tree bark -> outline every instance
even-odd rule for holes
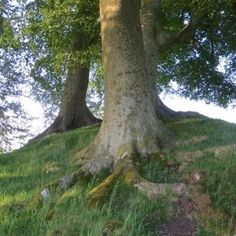
[[[100,5],[101,26],[103,55],[105,90],[105,106],[103,123],[99,132],[92,144],[78,154],[79,163],[83,172],[95,174],[105,168],[114,169],[118,161],[128,158],[132,156],[146,157],[159,151],[165,140],[167,133],[161,121],[157,119],[155,111],[155,103],[156,97],[155,90],[152,86],[153,82],[147,71],[139,13],[141,5],[139,0],[101,0]]]
[[[157,96],[156,105],[156,114],[159,119],[163,121],[168,121],[181,119],[188,118],[199,118],[204,117],[203,115],[197,112],[189,111],[183,112],[185,111],[175,111],[166,106],[159,97],[160,96]]]
[[[160,8],[161,0],[142,0],[142,5],[140,15],[142,26],[142,31],[145,51],[146,55],[147,67],[149,75],[152,87],[155,88],[156,84],[157,72],[157,66],[161,52],[162,52],[169,46],[175,42],[171,39],[178,33],[175,33],[172,38],[170,32],[166,32],[161,24],[160,13]],[[190,117],[200,117],[201,115],[196,112],[177,112],[169,108],[162,102],[160,98],[157,93],[156,98],[155,110],[158,118],[164,121],[169,120],[185,118]]]
[[[41,138],[52,133],[64,132],[70,130],[89,125],[96,124],[102,121],[93,116],[86,104],[86,95],[88,86],[89,78],[89,67],[77,64],[69,66],[68,71],[68,78],[67,78],[61,104],[59,113],[54,121],[45,131],[34,138],[33,140]],[[71,49],[73,53],[82,50],[85,44],[85,38],[82,34],[78,34],[77,38],[72,42]]]
[[[147,195],[151,199],[157,199],[163,192],[172,191],[177,194],[184,194],[187,187],[183,184],[158,184],[150,182],[141,176],[136,165],[136,160],[143,158],[161,158],[160,149],[168,140],[168,133],[162,122],[157,118],[155,110],[156,98],[155,84],[153,79],[148,70],[142,35],[140,18],[141,0],[100,0],[100,11],[104,72],[105,91],[104,89],[105,101],[104,119],[98,134],[90,145],[86,148],[80,151],[77,155],[79,170],[68,179],[73,180],[78,177],[84,177],[97,174],[104,169],[110,169],[111,175],[104,179],[100,184],[90,191],[88,202],[91,206],[96,205],[103,200],[112,187],[113,183],[119,179]]]

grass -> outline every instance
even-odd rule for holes
[[[156,202],[150,201],[144,196],[121,183],[115,185],[110,196],[103,205],[92,208],[86,206],[88,193],[100,180],[101,176],[93,179],[88,185],[79,183],[62,195],[58,192],[52,193],[48,201],[40,206],[33,205],[33,203],[45,185],[74,171],[74,156],[76,152],[89,144],[98,131],[98,127],[92,126],[61,134],[53,135],[38,142],[31,143],[12,153],[0,155],[0,235],[13,236],[73,235],[90,236],[109,235],[142,236],[154,235],[155,227],[164,222],[170,214],[169,206],[170,201],[167,195]],[[186,166],[184,172],[188,173],[195,169],[204,170],[207,176],[206,187],[209,194],[213,200],[214,207],[219,208],[226,212],[232,219],[236,217],[236,153],[232,152],[220,158],[216,158],[211,154],[206,153],[204,157]],[[191,139],[192,137],[207,136],[207,141],[166,149],[168,159],[173,158],[173,152],[184,152],[201,150],[212,147],[229,145],[236,143],[236,126],[219,120],[213,120],[205,119],[191,119],[168,123],[168,127],[179,141]],[[177,182],[180,177],[171,170],[167,170],[154,161],[143,162],[142,174],[153,182]],[[228,232],[227,226],[222,222],[215,222],[210,218],[208,226],[199,225],[198,236],[211,235],[221,235]],[[54,208],[54,217],[50,220],[46,220],[46,216]],[[150,216],[155,215],[155,220]]]

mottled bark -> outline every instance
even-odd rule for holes
[[[186,27],[182,30],[180,32],[172,33],[169,32],[164,29],[161,23],[160,14],[160,7],[161,1],[155,0],[142,0],[142,5],[140,15],[142,26],[142,30],[144,46],[145,51],[146,55],[147,67],[151,83],[151,87],[155,88],[156,84],[157,72],[157,65],[159,60],[160,54],[164,51],[169,47],[175,43],[182,43],[191,37],[192,28],[191,30],[190,27]],[[193,117],[200,117],[201,115],[196,112],[177,112],[167,107],[161,100],[157,94],[156,96],[156,105],[155,109],[157,117],[163,121],[182,118]]]
[[[105,168],[109,168],[113,169],[117,161],[128,157],[134,155],[141,157],[145,157],[158,152],[165,139],[166,131],[161,121],[158,120],[155,111],[155,91],[151,85],[150,77],[147,71],[140,21],[140,1],[136,0],[132,0],[128,1],[124,0],[100,0],[101,25],[105,86],[105,106],[103,122],[99,133],[92,144],[78,154],[79,164],[84,172],[96,173]]]
[[[66,81],[65,87],[61,104],[59,113],[54,121],[44,132],[40,134],[34,139],[38,139],[52,133],[63,132],[81,127],[83,126],[90,125],[101,122],[100,120],[93,116],[93,115],[88,108],[86,104],[86,95],[88,86],[89,78],[89,68],[79,64],[71,65],[68,69],[68,77]],[[82,50],[85,43],[85,38],[79,34],[77,39],[73,41],[72,46],[72,53],[77,51]]]

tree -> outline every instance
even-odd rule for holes
[[[217,4],[213,1],[202,1],[198,3],[194,1],[187,2],[181,1],[173,5],[171,1],[167,1],[143,0],[141,14],[144,43],[147,56],[149,74],[156,74],[157,79],[167,85],[171,81],[177,81],[180,86],[174,92],[193,99],[202,99],[208,102],[213,102],[221,106],[225,106],[235,100],[235,96],[236,86],[233,78],[235,74],[235,67],[231,65],[233,60],[232,56],[235,49],[235,43],[230,32],[233,30],[232,25],[236,20],[233,12],[234,6],[232,1],[218,1]],[[157,102],[156,109],[158,117],[163,120],[180,117],[199,116],[199,114],[192,112],[175,112],[164,105],[158,97]],[[230,68],[230,73],[226,72],[220,72],[218,69],[221,59],[225,57],[229,59],[227,63]],[[220,27],[224,24],[224,28]]]
[[[45,131],[34,138],[33,140],[41,138],[51,133],[64,132],[69,130],[78,128],[83,126],[90,125],[101,122],[101,120],[94,117],[87,106],[86,101],[86,97],[89,79],[89,68],[78,63],[75,65],[69,65],[67,78],[66,81],[59,113],[54,121]],[[86,44],[86,37],[84,37],[82,33],[79,33],[76,39],[72,43],[72,53],[75,53],[83,49]]]
[[[62,79],[56,77],[66,77],[64,91],[62,97],[59,114],[51,125],[42,133],[36,137],[36,139],[52,133],[65,131],[100,122],[100,120],[94,117],[87,106],[86,99],[87,88],[88,88],[90,64],[93,60],[91,53],[99,40],[94,40],[94,31],[97,31],[98,25],[94,23],[98,12],[93,13],[91,9],[95,10],[95,5],[93,2],[83,1],[76,3],[72,1],[56,3],[53,1],[42,2],[44,1],[38,1],[27,5],[28,17],[29,24],[27,27],[26,34],[30,39],[29,44],[31,44],[32,51],[38,52],[41,58],[35,59],[39,62],[35,66],[33,75],[36,80],[42,81],[42,84],[51,84],[51,78],[47,79],[47,74],[52,74],[56,85],[60,83]],[[47,51],[43,55],[41,49],[43,44]],[[47,27],[50,23],[50,28]],[[58,30],[58,25],[61,26]],[[83,19],[87,17],[86,21]],[[42,74],[42,68],[44,69]]]
[[[187,34],[188,40],[192,38],[193,34],[189,33],[189,29],[185,26],[184,29],[179,32],[170,32],[164,29],[161,22],[160,15],[161,9],[161,5],[159,1],[151,0],[143,0],[142,3],[140,15],[142,27],[142,33],[147,64],[148,72],[153,81],[152,82],[152,86],[155,87],[156,82],[156,78],[158,78],[157,65],[160,61],[161,55],[165,52],[167,47],[169,47],[173,44],[179,43],[183,43],[186,38],[182,35]],[[177,112],[167,107],[161,100],[157,94],[155,108],[157,117],[164,121],[173,119],[202,116],[198,113],[194,112]]]
[[[1,12],[0,28],[1,38],[0,42],[1,50],[1,87],[0,120],[1,139],[10,144],[7,135],[14,131],[23,131],[23,121],[21,124],[21,130],[17,125],[13,125],[12,113],[17,113],[17,116],[23,116],[23,111],[20,103],[13,99],[7,99],[12,96],[22,96],[21,87],[23,85],[30,87],[32,84],[33,90],[33,95],[39,98],[42,103],[46,104],[58,105],[60,97],[62,98],[59,113],[52,125],[37,137],[38,138],[51,133],[64,131],[99,122],[101,121],[94,117],[87,107],[86,100],[86,94],[88,85],[90,61],[92,62],[92,57],[87,55],[94,50],[96,43],[93,43],[93,33],[91,37],[90,32],[98,29],[98,24],[94,24],[97,14],[96,10],[94,15],[88,6],[89,4],[94,11],[94,1],[80,1],[79,5],[73,1],[69,1],[65,4],[56,4],[52,1],[38,1],[27,3],[20,1],[16,4],[12,4],[11,1],[2,1],[0,7]],[[58,31],[58,25],[54,25],[55,19],[60,19],[60,31]],[[64,82],[64,78],[67,78],[65,83],[64,96],[62,97],[61,94]],[[83,11],[88,15],[86,22],[83,19]],[[62,22],[60,17],[66,13],[66,17]],[[47,27],[50,22],[54,26],[51,28]],[[92,27],[87,25],[90,20],[92,23]],[[61,13],[55,15],[54,12]],[[78,21],[74,21],[75,17]],[[65,61],[65,54],[67,57]]]
[[[22,59],[21,50],[21,44],[17,36],[18,32],[19,32],[20,24],[12,25],[12,19],[17,20],[17,15],[20,9],[16,8],[8,1],[1,1],[0,6],[0,148],[4,151],[10,151],[13,139],[21,139],[28,136],[27,130],[27,126],[25,120],[29,118],[25,113],[21,106],[20,102],[18,100],[23,93],[22,85],[28,83],[28,80],[26,78],[26,73],[21,67],[21,63],[24,63],[24,59]]]
[[[139,174],[134,163],[135,158],[149,158],[154,155],[160,153],[160,148],[168,141],[168,133],[161,121],[157,119],[155,111],[156,92],[152,77],[148,72],[144,47],[143,43],[140,16],[141,1],[133,0],[128,1],[124,0],[117,1],[113,0],[100,0],[100,7],[101,29],[104,71],[105,89],[105,107],[103,123],[97,136],[91,144],[77,155],[80,168],[79,172],[86,175],[99,173],[102,169],[108,169],[112,171],[112,174],[91,192],[91,201],[97,201],[101,197],[113,181],[117,180],[118,177],[124,178],[127,183],[134,185],[140,190],[148,194],[154,193],[158,193],[168,187],[177,192],[179,188],[174,185],[157,185],[142,178]]]
[[[170,185],[172,186],[154,184],[147,181],[140,176],[135,166],[135,159],[142,159],[149,158],[159,154],[160,150],[169,140],[168,132],[161,121],[156,117],[156,77],[155,68],[157,63],[160,59],[162,50],[167,50],[171,45],[186,43],[191,41],[196,30],[190,22],[182,29],[178,31],[169,31],[162,27],[161,21],[153,21],[157,19],[160,7],[160,1],[145,0],[141,1],[109,0],[100,0],[100,13],[103,57],[105,89],[105,104],[104,119],[102,125],[98,134],[92,143],[86,148],[77,154],[78,162],[80,166],[80,173],[93,175],[98,173],[104,169],[108,169],[113,173],[104,180],[101,184],[91,191],[91,196],[92,200],[96,200],[100,198],[103,192],[109,188],[110,184],[119,177],[128,183],[133,185],[147,194],[157,194],[167,188],[169,188],[178,193],[183,186]],[[141,14],[142,23],[140,20],[140,10]]]
[[[158,84],[159,90],[161,84],[167,85],[170,81],[177,81],[180,85],[179,90],[174,92],[195,99],[199,98],[222,105],[226,105],[235,98],[235,86],[228,73],[219,73],[217,69],[220,57],[228,57],[228,52],[232,52],[234,39],[226,32],[231,32],[232,24],[227,24],[227,30],[222,30],[220,27],[224,22],[227,17],[231,23],[233,20],[231,1],[221,1],[216,4],[212,1],[204,1],[200,3],[180,1],[172,6],[170,1],[163,2],[159,1],[142,1],[142,11],[143,17],[147,19],[147,15],[149,14],[148,24],[143,28],[144,32],[144,43],[147,54],[151,52],[150,57],[153,62],[152,66],[157,78],[159,77]],[[200,116],[196,113],[175,112],[165,106],[159,98],[157,98],[156,109],[158,117],[163,120],[174,118],[190,116]],[[215,34],[204,22],[209,21],[217,27],[216,31],[221,32],[224,36],[219,40]],[[60,7],[66,8],[67,4],[57,3],[57,7],[51,6],[49,1],[48,6],[54,11],[61,12]],[[95,9],[97,3],[92,4],[81,1],[77,7],[81,10],[87,4],[91,10],[91,6]],[[55,31],[63,27],[58,27],[60,20],[55,20],[55,16],[54,15],[50,30],[51,31],[55,24]],[[226,38],[230,47],[225,51],[219,50]],[[212,42],[208,45],[204,42],[200,42],[203,34],[207,37],[207,41]],[[87,12],[80,17],[80,21],[84,22],[88,15]],[[214,65],[203,62],[208,59],[210,54],[211,61],[215,61]],[[95,33],[94,38],[98,38],[98,31],[92,31]],[[197,71],[199,72],[194,75],[189,73],[189,71]],[[177,61],[178,55],[183,56],[182,60]],[[214,46],[214,53],[212,53],[211,46],[213,42]],[[173,7],[176,9],[174,15],[171,11]],[[218,10],[212,11],[213,4]],[[45,22],[50,22],[50,17],[45,19]],[[172,68],[173,66],[181,68],[174,70]],[[74,1],[69,1],[69,7]],[[194,51],[194,56],[189,56]],[[159,75],[155,72],[159,69]],[[64,10],[67,15],[68,10]],[[93,20],[97,21],[96,16]],[[167,18],[168,14],[172,16]],[[196,47],[193,45],[201,45]]]

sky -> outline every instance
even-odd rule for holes
[[[231,123],[236,123],[236,106],[234,109],[232,106],[226,109],[220,107],[212,104],[207,104],[203,101],[192,101],[188,99],[175,95],[167,95],[161,94],[161,98],[166,105],[170,108],[177,111],[195,111],[200,113],[208,117],[215,119],[219,119],[224,120]],[[36,135],[44,131],[46,128],[45,124],[47,120],[44,116],[43,108],[39,102],[36,102],[32,99],[26,97],[22,97],[21,100],[23,106],[26,112],[31,116],[35,118],[29,123],[30,128],[29,133]],[[12,148],[17,150],[21,146],[19,143],[15,142]]]
[[[227,109],[217,106],[213,104],[207,104],[203,101],[195,101],[184,98],[176,95],[170,96],[171,95],[166,96],[162,95],[161,97],[166,105],[174,110],[179,111],[195,111],[200,113],[206,116],[211,118],[224,120],[231,123],[235,123],[236,125],[236,107],[229,106]]]
[[[228,107],[230,108],[225,109],[220,107],[213,104],[207,104],[203,101],[192,101],[188,99],[175,95],[166,95],[162,94],[161,97],[166,105],[172,109],[178,111],[195,111],[200,113],[211,118],[217,119],[221,119],[236,124],[236,108]],[[45,119],[43,116],[43,109],[39,102],[35,102],[34,100],[24,97],[23,99],[22,97],[22,103],[24,107],[24,108],[31,116],[35,117],[31,124],[31,132],[35,134],[42,132],[45,127],[44,128]]]

